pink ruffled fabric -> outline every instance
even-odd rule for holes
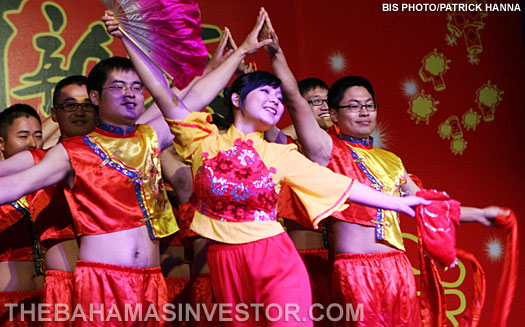
[[[164,69],[173,79],[173,85],[182,90],[196,76],[201,75],[208,60],[208,53],[201,36],[202,30],[198,5],[193,0],[136,0],[132,2],[126,1],[127,7],[111,8],[113,1],[105,0],[106,6],[114,11],[121,23],[121,27],[130,37],[156,64]]]

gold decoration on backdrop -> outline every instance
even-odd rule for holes
[[[453,154],[457,154],[461,155],[466,148],[468,142],[464,138],[459,119],[457,116],[451,116],[438,126],[438,133],[442,139],[451,139],[451,144],[450,148]]]
[[[474,130],[475,131],[481,120],[481,116],[471,108],[470,107],[469,111],[465,112],[462,117],[462,124],[466,131]]]
[[[462,155],[464,150],[466,149],[468,142],[462,138],[452,139],[450,148],[453,154],[458,155],[456,154]]]
[[[447,21],[448,19],[447,28],[450,34],[446,34],[445,39],[449,46],[453,46],[457,44],[457,39],[463,36],[465,41],[468,62],[472,65],[476,65],[480,62],[478,56],[483,50],[481,42],[480,30],[484,28],[485,24],[482,20],[488,15],[487,12],[477,11],[458,11],[456,12],[451,12],[447,14]],[[478,3],[476,0],[467,0],[466,3]],[[455,0],[449,3],[457,2]],[[480,2],[485,3],[485,1],[481,1]]]
[[[412,120],[415,120],[417,125],[420,121],[424,121],[428,126],[431,117],[438,110],[435,105],[439,104],[439,101],[434,100],[431,95],[425,95],[423,89],[419,94],[415,95],[409,102],[410,107],[407,112],[410,114]]]
[[[476,92],[476,98],[475,102],[477,103],[482,115],[484,121],[487,122],[493,121],[495,117],[495,108],[502,100],[501,96],[504,92],[499,90],[497,86],[491,84],[489,79],[488,82],[480,87]]]
[[[424,82],[431,81],[435,90],[438,91],[443,91],[446,87],[443,76],[448,70],[449,68],[448,63],[452,62],[445,57],[443,53],[438,53],[436,48],[434,51],[426,55],[422,60],[422,65],[419,71],[419,75]]]

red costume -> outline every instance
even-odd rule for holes
[[[35,193],[24,197],[13,203],[0,206],[0,216],[2,219],[0,226],[0,261],[33,261],[35,269],[35,275],[42,275],[42,259],[40,245],[36,232],[30,209],[30,204],[34,195],[38,194],[42,191],[38,191]],[[33,318],[29,315],[24,315],[24,322],[19,315],[20,307],[14,308],[14,315],[11,321],[9,315],[9,308],[4,305],[10,303],[19,305],[23,304],[26,311],[30,309],[32,305],[36,305],[41,302],[43,290],[34,290],[30,291],[12,291],[0,292],[0,326],[34,326],[39,324],[30,320]],[[38,150],[32,150],[33,159],[35,164],[39,162],[43,156],[42,152],[38,152]]]
[[[311,301],[310,286],[305,268],[292,243],[277,220],[276,207],[279,191],[282,184],[288,184],[302,201],[314,226],[333,212],[342,209],[352,189],[353,181],[330,171],[311,162],[298,153],[294,145],[282,145],[264,142],[262,132],[245,135],[233,126],[224,134],[219,133],[217,127],[209,123],[211,116],[205,113],[191,113],[184,122],[167,120],[175,137],[177,152],[186,160],[191,161],[195,179],[195,191],[197,200],[196,211],[191,227],[194,232],[224,244],[216,244],[209,247],[207,256],[214,293],[218,302],[231,305],[234,320],[228,323],[234,326],[252,326],[256,316],[252,304],[262,304],[263,310],[259,319],[275,326],[287,324],[297,326],[313,326],[307,315]],[[284,311],[287,305],[295,305],[300,322],[285,313],[274,322],[269,318],[275,318],[271,305],[276,305]],[[240,321],[245,316],[248,321]]]
[[[344,318],[338,325],[346,326],[420,326],[420,311],[416,293],[415,281],[410,264],[405,254],[399,223],[398,214],[392,211],[364,206],[352,203],[348,209],[332,214],[335,218],[352,223],[375,227],[376,242],[388,244],[400,250],[386,253],[358,254],[339,254],[335,257],[333,277],[333,287],[334,297],[352,305],[354,310],[358,310],[358,306],[362,304],[363,320]],[[336,133],[333,127],[329,132],[333,142],[332,156],[327,167],[336,172],[352,178],[379,191],[393,195],[399,195],[402,184],[406,183],[404,168],[400,159],[392,153],[373,147],[372,140],[363,140]]]
[[[65,140],[61,143],[67,152],[75,174],[74,187],[70,190],[66,188],[66,197],[72,212],[75,229],[78,236],[110,233],[135,228],[146,225],[152,239],[164,237],[176,232],[178,228],[161,179],[158,143],[156,132],[149,125],[141,125],[130,127],[126,130],[100,122],[98,127],[88,135]],[[90,313],[90,305],[104,306],[106,315],[110,307],[116,307],[120,314],[124,315],[124,302],[132,305],[131,311],[141,305],[146,311],[151,304],[160,316],[163,306],[167,301],[167,291],[165,282],[159,267],[151,268],[126,267],[93,262],[78,261],[75,272],[73,305],[81,304],[85,313]],[[99,315],[95,315],[85,323],[81,318],[74,321],[74,326],[113,326]],[[158,326],[164,323],[149,319],[147,325]],[[127,323],[133,323],[128,317]]]

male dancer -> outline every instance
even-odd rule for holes
[[[48,326],[58,326],[57,322],[53,320],[56,310],[55,305],[65,306],[69,315],[73,309],[72,303],[74,278],[73,272],[78,258],[78,244],[73,226],[72,216],[64,194],[64,182],[46,189],[39,194],[45,193],[50,201],[49,205],[36,216],[36,228],[41,242],[47,249],[45,257],[46,269],[46,276],[43,303],[48,304],[50,313],[46,318],[51,318]],[[60,134],[59,141],[88,134],[95,128],[96,118],[95,107],[91,104],[87,90],[87,77],[79,75],[75,75],[64,78],[56,84],[53,94],[53,106],[51,110],[51,119],[58,124]],[[70,327],[71,322],[65,321],[61,325]]]
[[[9,317],[9,310],[14,314],[21,308],[9,309],[5,304],[17,304],[24,301],[27,310],[33,304],[40,302],[41,290],[43,286],[42,258],[39,244],[29,209],[28,199],[23,196],[11,202],[0,206],[0,260],[0,324],[9,326],[13,324],[24,324],[17,316]],[[18,153],[27,149],[40,149],[43,143],[41,121],[36,111],[30,106],[23,104],[16,104],[0,112],[0,150],[6,159],[11,157]],[[24,321],[28,322],[28,317],[25,317]]]
[[[348,209],[334,214],[331,226],[336,256],[333,277],[334,289],[344,293],[343,300],[354,305],[364,304],[363,321],[355,322],[355,326],[419,326],[421,322],[414,278],[410,264],[405,254],[397,214],[391,211],[362,206],[352,203]],[[404,193],[415,194],[419,189],[407,174],[399,158],[392,153],[374,148],[370,136],[376,125],[377,105],[371,84],[365,78],[353,76],[342,78],[333,85],[328,93],[328,102],[332,119],[341,131],[338,135],[333,127],[328,133],[318,125],[306,101],[299,93],[295,79],[288,66],[282,50],[278,45],[277,36],[269,24],[270,33],[276,45],[268,49],[274,71],[283,82],[283,90],[290,114],[305,154],[312,160],[337,172],[349,176],[382,192],[397,195]],[[475,221],[488,226],[499,213],[499,208],[493,207],[482,209],[461,207],[461,221]]]
[[[115,57],[99,62],[90,72],[87,85],[91,103],[98,107],[99,121],[97,128],[86,136],[67,139],[50,149],[40,163],[16,174],[0,178],[0,203],[10,202],[14,197],[64,181],[69,185],[66,196],[73,215],[75,229],[80,239],[79,260],[75,269],[74,304],[81,304],[90,322],[75,319],[75,326],[91,325],[106,318],[108,308],[115,305],[121,314],[125,312],[124,303],[132,304],[132,311],[140,306],[146,310],[152,306],[159,312],[166,299],[166,288],[159,266],[159,247],[157,239],[174,233],[178,229],[161,183],[159,158],[160,150],[171,143],[170,131],[162,129],[163,125],[153,122],[152,126],[144,125],[135,126],[135,122],[142,113],[144,105],[143,85],[128,59]],[[149,319],[147,325],[156,326],[160,323]],[[93,310],[100,310],[90,316]]]

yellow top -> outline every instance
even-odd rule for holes
[[[396,196],[400,196],[401,186],[406,183],[403,165],[399,157],[391,152],[373,147],[369,149],[357,146],[353,146],[349,143],[345,142],[359,157],[362,163],[366,168],[368,174],[371,174],[376,183],[372,183],[372,187],[384,193]],[[393,246],[401,250],[405,250],[402,235],[400,228],[399,214],[392,210],[377,209],[382,216],[381,222],[374,220],[372,222],[382,224],[381,232],[378,238],[384,240]]]
[[[210,123],[212,115],[205,113],[192,113],[183,121],[167,120],[172,132],[175,136],[174,143],[176,149],[181,156],[192,164],[193,173],[196,178],[198,172],[214,170],[205,163],[220,155],[231,156],[231,151],[241,144],[248,144],[245,154],[256,161],[260,158],[265,168],[270,174],[273,188],[278,193],[281,188],[281,184],[288,184],[304,205],[314,228],[323,219],[329,216],[332,212],[343,210],[348,206],[344,204],[352,189],[354,181],[347,177],[334,173],[328,169],[312,162],[298,152],[296,145],[284,145],[265,142],[263,138],[263,133],[258,132],[245,135],[233,126],[229,128],[226,133],[220,134],[216,126]],[[250,242],[276,235],[283,232],[283,228],[275,216],[275,207],[265,219],[256,216],[250,221],[244,218],[237,221],[208,216],[203,213],[208,210],[202,206],[203,199],[197,199],[198,203],[197,208],[191,227],[193,231],[205,237],[221,242],[235,244]],[[249,206],[245,200],[239,200],[235,205],[242,203]],[[217,185],[204,185],[203,188],[213,188]],[[202,186],[194,184],[194,190]],[[233,163],[232,167],[241,164]],[[227,181],[231,184],[236,181]],[[218,191],[214,188],[213,193]]]

